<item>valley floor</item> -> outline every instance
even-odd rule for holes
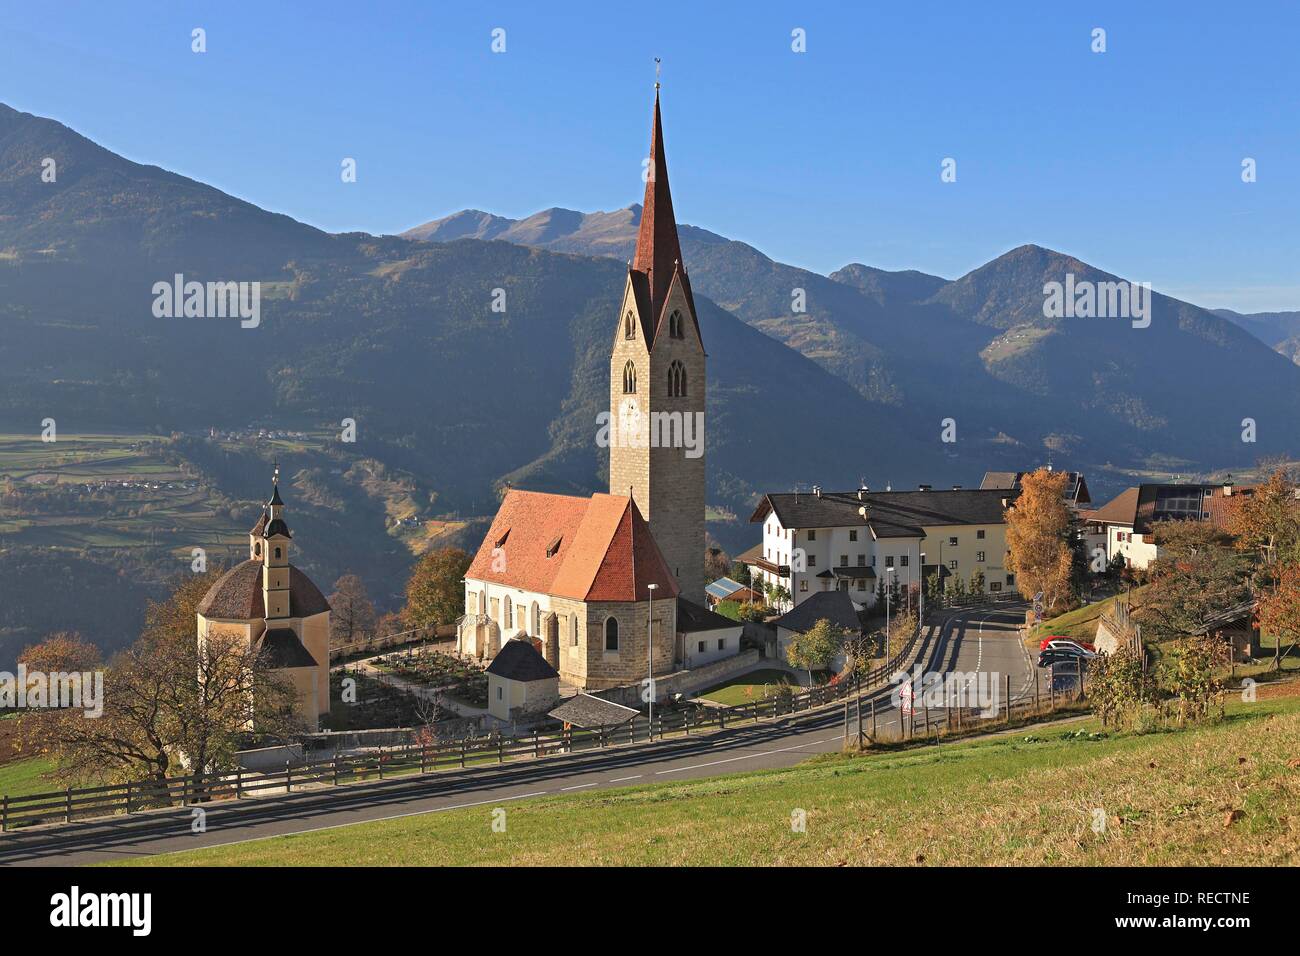
[[[745,773],[694,781],[506,803],[495,818],[492,804],[142,859],[140,865],[916,865],[1297,865],[1300,858],[1300,698],[1288,697],[1231,705],[1226,720],[1207,727],[1142,735],[1107,735],[1091,720],[961,744],[863,756],[831,754],[788,769]],[[505,821],[504,833],[493,829],[493,819]],[[791,826],[803,815],[805,833]]]

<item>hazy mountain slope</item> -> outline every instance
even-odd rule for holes
[[[1292,361],[1300,365],[1300,311],[1265,312],[1245,314],[1226,309],[1215,309],[1214,313],[1237,324]]]
[[[941,418],[959,419],[959,445],[950,452],[963,458],[997,454],[1010,446],[1028,462],[1041,461],[1049,450],[1080,465],[1177,463],[1212,466],[1300,448],[1300,376],[1230,322],[1203,309],[1155,294],[1153,327],[1135,330],[1125,321],[1045,318],[1043,286],[1073,273],[1079,280],[1104,281],[1114,278],[1068,255],[1034,246],[1016,248],[953,282],[915,271],[889,272],[854,263],[827,277],[773,261],[751,246],[688,226],[683,232],[683,250],[695,287],[761,331],[810,358],[872,400],[894,406],[894,417],[920,436],[934,433]],[[633,245],[640,209],[634,206],[616,213],[583,214],[554,209],[538,215],[550,229],[516,223],[495,236],[531,245],[626,258]],[[1269,420],[1255,447],[1240,443],[1241,419]],[[451,218],[421,227],[435,241]]]

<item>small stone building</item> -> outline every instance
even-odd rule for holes
[[[488,710],[492,716],[503,721],[543,714],[559,700],[559,674],[545,659],[528,638],[516,638],[506,642],[486,670],[488,681]]]

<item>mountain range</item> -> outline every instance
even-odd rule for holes
[[[332,234],[253,205],[194,180],[116,155],[55,121],[0,106],[0,428],[35,435],[48,417],[66,434],[97,430],[195,434],[253,424],[334,429],[355,419],[356,442],[331,449],[339,461],[363,457],[418,482],[433,503],[428,516],[466,519],[465,543],[473,544],[506,484],[576,494],[606,488],[605,454],[595,445],[596,415],[608,405],[608,354],[640,208],[585,214],[556,208],[519,221],[467,210],[394,236]],[[1156,293],[1149,329],[1120,320],[1045,318],[1042,286],[1065,276],[1102,282],[1111,276],[1065,254],[1031,245],[1018,247],[957,279],[850,264],[827,277],[775,261],[751,246],[696,227],[680,228],[709,362],[707,457],[710,530],[728,548],[744,547],[755,537],[746,520],[758,493],[801,486],[976,484],[986,469],[1019,470],[1046,461],[1087,471],[1095,494],[1129,482],[1123,469],[1228,467],[1300,449],[1300,368],[1245,329],[1263,318],[1220,315]],[[304,557],[366,575],[378,594],[394,594],[392,576],[411,560],[379,520],[362,526],[345,487],[299,502],[301,519],[346,555]],[[246,329],[235,318],[155,317],[153,288],[179,274],[187,282],[260,282],[260,322]],[[231,499],[248,501],[250,524],[267,475],[251,465],[246,476],[226,466],[207,476]],[[288,451],[285,494],[294,494],[295,471],[329,475],[330,469]],[[1240,441],[1245,417],[1258,422],[1258,443]],[[956,442],[940,441],[946,419],[955,419]],[[55,159],[56,181],[42,180],[46,158]],[[215,456],[191,440],[194,461]]]

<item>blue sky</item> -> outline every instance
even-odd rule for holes
[[[588,211],[619,208],[640,199],[640,162],[647,148],[654,56],[663,57],[664,111],[675,202],[680,219],[751,243],[775,258],[826,273],[851,261],[956,276],[1021,243],[1036,242],[1206,306],[1300,310],[1300,57],[1300,11],[1287,3],[740,3],[453,4],[428,2],[172,3],[4,4],[0,41],[0,99],[19,109],[58,119],[126,157],[171,169],[325,229],[394,232],[469,206],[516,218],[555,205]],[[358,160],[358,182],[344,185],[338,173],[344,156]],[[192,28],[207,30],[207,54],[190,52]],[[1257,160],[1258,182],[1240,181],[1244,157]],[[1094,27],[1106,29],[1107,52],[1090,52]],[[940,163],[957,160],[957,182],[940,182]],[[491,30],[506,30],[506,53],[491,53]],[[806,30],[807,53],[790,50],[794,28]]]

